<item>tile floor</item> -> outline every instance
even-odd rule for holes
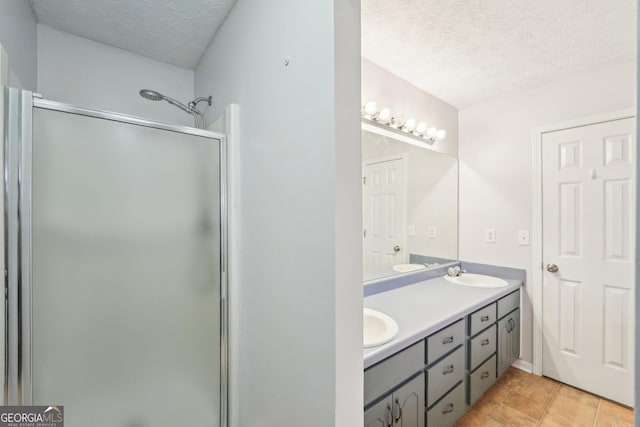
[[[537,426],[560,427],[594,427],[633,427],[633,411],[628,408],[545,377],[535,376],[511,367],[458,421],[454,427],[500,427],[505,426],[522,427]]]

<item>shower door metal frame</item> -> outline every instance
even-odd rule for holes
[[[172,125],[112,112],[89,109],[43,99],[33,92],[7,87],[5,91],[5,133],[3,141],[4,165],[4,190],[5,306],[4,405],[28,405],[32,404],[31,327],[31,257],[31,211],[32,141],[33,109],[37,108],[85,116],[207,138],[219,142],[220,176],[220,331],[220,427],[228,426],[228,221],[227,142],[225,134],[184,126]]]

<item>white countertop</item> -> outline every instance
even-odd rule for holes
[[[399,329],[398,333],[392,341],[382,345],[364,349],[364,365],[365,369],[377,363],[420,340],[497,299],[520,288],[523,282],[516,280],[507,280],[509,286],[501,288],[478,288],[458,285],[448,282],[442,276],[365,297],[364,302],[364,307],[380,311],[390,316],[397,322]]]

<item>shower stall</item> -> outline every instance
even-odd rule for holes
[[[227,414],[226,149],[224,135],[195,128],[163,124],[121,114],[85,109],[40,98],[31,92],[6,87],[4,110],[4,250],[6,302],[5,307],[5,405],[63,405],[66,427],[226,426]]]

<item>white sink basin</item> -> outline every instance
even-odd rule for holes
[[[496,277],[478,274],[466,273],[462,273],[458,276],[452,276],[444,275],[445,279],[451,282],[459,285],[475,287],[488,288],[496,288],[505,287],[509,284],[504,280]]]
[[[402,272],[400,273],[415,271],[419,270],[426,269],[426,266],[422,264],[400,264],[392,266],[392,269],[397,272]]]
[[[364,347],[372,347],[381,345],[393,339],[398,332],[398,326],[395,320],[385,314],[375,310],[364,308],[363,314],[364,318],[363,331],[364,329],[363,344]]]

